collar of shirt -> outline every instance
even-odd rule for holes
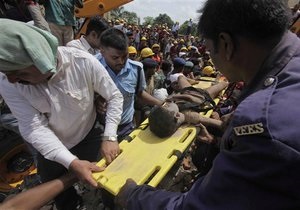
[[[116,77],[125,73],[129,71],[130,69],[130,65],[129,60],[128,58],[125,65],[118,74],[115,74],[113,70],[109,67],[105,60],[105,59],[101,54],[97,54],[96,57],[101,63],[109,73],[113,79],[113,77]]]
[[[98,53],[98,50],[91,47],[87,40],[86,40],[84,36],[81,36],[80,38],[80,42],[81,42],[83,46],[90,54],[95,55]]]
[[[272,76],[276,76],[286,65],[294,55],[299,48],[299,45],[294,43],[297,43],[298,37],[294,34],[292,32],[288,32],[284,34],[281,40],[274,48],[271,52],[269,56],[264,62],[262,66],[257,74],[254,78],[246,87],[241,96],[239,101],[241,101],[249,95],[263,87],[266,77]]]

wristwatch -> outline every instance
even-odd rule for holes
[[[103,135],[102,140],[111,141],[117,141],[117,137],[115,136],[104,136]]]

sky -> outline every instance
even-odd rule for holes
[[[141,18],[141,23],[143,23],[143,18],[149,16],[154,18],[161,14],[167,14],[174,21],[178,21],[181,25],[187,20],[192,19],[195,24],[198,20],[199,14],[196,12],[202,7],[205,0],[133,0],[133,1],[124,5],[124,9],[128,11],[137,13],[137,16]]]

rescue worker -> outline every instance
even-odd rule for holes
[[[73,40],[74,36],[74,33],[73,28],[75,25],[75,10],[76,2],[78,2],[79,1],[69,0],[62,1],[60,0],[54,0],[50,1],[44,1],[45,13],[45,18],[48,23],[50,29],[52,34],[58,39],[59,45],[60,46],[65,46],[69,41]]]
[[[154,209],[177,210],[187,209],[191,210],[202,209],[215,210],[219,209],[242,210],[259,210],[270,209],[275,210],[300,209],[300,167],[300,145],[299,140],[300,110],[297,105],[300,100],[300,76],[299,72],[300,60],[300,41],[296,35],[287,30],[289,26],[291,15],[286,1],[278,0],[233,0],[229,1],[219,0],[208,0],[205,5],[197,28],[206,40],[206,45],[216,66],[231,81],[245,81],[246,86],[239,100],[239,104],[222,138],[220,153],[216,157],[212,167],[208,174],[198,179],[188,193],[171,192],[156,189],[146,185],[137,186],[133,180],[129,180],[121,190],[116,200],[122,206],[132,210]]]
[[[154,76],[158,68],[158,64],[155,60],[150,58],[147,58],[142,61],[144,73],[145,74],[146,86],[145,91],[149,94],[153,96],[154,90],[157,89],[157,84],[155,84],[155,78]],[[138,100],[137,99],[135,103],[138,105],[134,108],[138,108],[139,109],[135,109],[135,119],[137,123],[138,124],[139,124],[145,120],[149,114],[151,109],[154,106],[145,105]]]
[[[191,79],[195,79],[193,72],[193,70],[194,64],[190,61],[186,61],[184,68],[183,73],[186,77]]]
[[[118,138],[120,141],[132,131],[134,127],[133,121],[134,109],[134,100],[135,96],[144,103],[148,104],[153,106],[162,104],[162,101],[156,99],[147,93],[145,90],[146,87],[145,76],[143,69],[143,65],[139,62],[128,59],[128,49],[127,45],[128,41],[126,35],[122,32],[114,28],[111,28],[102,33],[100,40],[101,44],[101,55],[98,56],[98,59],[103,65],[123,95],[124,97],[123,111],[120,124],[118,128]],[[99,112],[103,112],[102,108],[101,106]]]
[[[134,60],[132,61],[136,60],[137,56],[137,51],[135,47],[131,46],[129,46],[128,49],[129,59]]]
[[[146,47],[146,48],[143,49],[140,54],[140,61],[141,61],[147,58],[152,58],[154,54],[154,53],[151,48]]]
[[[49,26],[44,17],[42,13],[40,8],[39,1],[37,0],[25,0],[24,3],[25,3],[30,14],[33,20],[34,24],[34,26],[38,27],[51,33]]]
[[[86,33],[87,34],[83,35],[78,39],[73,40],[67,43],[66,47],[74,47],[85,51],[88,52],[93,55],[100,53],[100,37],[102,33],[102,32],[109,28],[109,26],[107,22],[100,16],[95,16],[90,19],[90,21],[87,26]]]
[[[139,47],[139,52],[141,52],[144,48],[148,47],[148,45],[147,38],[143,36],[142,38],[141,36]]]
[[[98,56],[98,60],[100,61],[107,71],[124,97],[123,108],[123,112],[121,117],[121,121],[118,127],[117,132],[119,141],[123,141],[124,137],[131,133],[135,126],[133,121],[135,108],[134,110],[135,97],[143,103],[153,106],[156,105],[161,105],[163,102],[153,97],[145,91],[146,85],[145,76],[143,70],[143,65],[139,62],[128,59],[128,41],[126,35],[121,31],[115,28],[111,28],[103,32],[100,38],[101,48],[101,55]],[[111,209],[114,209],[114,204],[111,199],[111,195],[104,191],[102,194],[104,204]],[[101,97],[98,102],[98,111],[103,114],[106,110],[106,100],[101,101]]]
[[[162,60],[160,56],[160,45],[158,44],[153,44],[151,48],[154,54],[152,57],[153,61],[154,60],[160,65]]]
[[[0,19],[1,38],[0,49],[0,93],[11,110],[13,115],[17,118],[20,132],[24,140],[31,144],[38,152],[38,171],[42,182],[46,182],[62,175],[70,170],[81,180],[93,186],[98,186],[92,175],[92,171],[101,170],[91,162],[98,161],[100,150],[109,163],[119,152],[118,143],[108,136],[112,136],[116,139],[116,129],[121,118],[123,97],[101,64],[90,54],[76,48],[58,47],[57,39],[51,34],[36,27],[27,25],[21,22],[4,19]],[[108,111],[106,117],[106,125],[102,142],[100,130],[94,126],[96,121],[96,109],[94,103],[94,92],[98,93],[108,101]],[[73,187],[56,197],[55,201],[57,209],[75,209],[82,200]]]
[[[205,66],[202,70],[202,76],[214,77],[212,76],[215,75],[216,72],[215,71],[212,66]]]

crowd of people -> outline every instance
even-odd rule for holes
[[[26,5],[32,14],[34,25],[4,18],[0,18],[0,93],[14,120],[14,129],[36,150],[36,165],[43,184],[0,204],[1,209],[25,209],[36,209],[53,198],[57,209],[70,210],[82,208],[82,200],[72,185],[79,180],[94,187],[98,187],[91,173],[105,170],[94,163],[103,157],[109,165],[120,153],[119,143],[145,119],[149,116],[149,126],[154,135],[164,138],[170,136],[184,123],[193,124],[201,129],[195,142],[193,161],[199,172],[192,185],[183,192],[172,192],[158,189],[145,185],[137,185],[130,177],[114,200],[103,192],[102,202],[109,208],[146,209],[300,209],[299,176],[300,150],[297,115],[299,109],[295,105],[298,99],[297,90],[300,78],[297,69],[300,63],[300,42],[298,37],[288,30],[292,18],[291,11],[284,0],[251,0],[240,1],[208,0],[204,5],[198,24],[199,37],[191,35],[192,24],[190,19],[186,34],[178,34],[179,25],[178,21],[170,28],[165,24],[144,27],[126,23],[123,19],[107,20],[99,16],[91,17],[85,35],[73,40],[74,7],[79,1],[45,1],[45,18],[41,12],[37,1],[26,1]],[[205,90],[192,87],[206,76],[215,78],[216,84]],[[213,100],[224,88],[228,88],[220,104],[216,106]],[[215,109],[212,118],[201,117],[198,112]],[[32,196],[34,202],[24,202]],[[287,102],[292,105],[285,110]]]

